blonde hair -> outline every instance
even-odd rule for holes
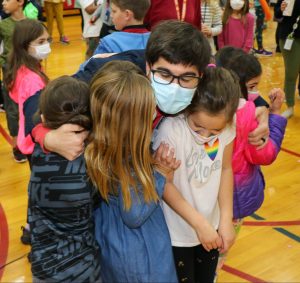
[[[158,196],[155,189],[153,174],[153,169],[154,161],[151,154],[150,146],[152,131],[152,119],[155,108],[155,101],[153,92],[150,83],[146,77],[141,74],[141,70],[130,62],[113,61],[106,64],[101,70],[93,79],[91,83],[91,113],[93,121],[93,128],[91,140],[86,149],[85,154],[88,172],[93,184],[97,186],[103,199],[108,200],[108,194],[118,194],[119,186],[122,194],[125,209],[130,209],[131,205],[131,200],[130,189],[134,189],[135,193],[142,189],[145,202],[158,201]]]

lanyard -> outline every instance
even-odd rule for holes
[[[182,9],[181,18],[180,16],[180,12],[178,0],[174,0],[175,8],[176,8],[177,18],[178,20],[183,21],[185,20],[186,12],[187,0],[183,0]]]
[[[294,37],[294,33],[295,31],[298,27],[298,23],[300,19],[300,16],[298,16],[295,23],[293,24],[293,28],[292,32],[288,35],[289,36],[287,37],[292,39]]]

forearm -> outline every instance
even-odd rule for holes
[[[232,168],[227,168],[222,170],[221,184],[218,198],[220,210],[220,220],[221,222],[225,221],[227,222],[231,222],[233,217],[233,173]]]
[[[179,215],[192,227],[195,229],[202,223],[207,220],[195,209],[195,208],[186,201],[173,183],[166,183],[164,192],[163,196],[163,200]]]

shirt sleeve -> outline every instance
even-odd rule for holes
[[[170,118],[165,118],[161,123],[158,128],[154,130],[153,135],[152,142],[152,148],[155,152],[156,151],[162,142],[169,144],[169,147],[175,149],[175,156],[176,154],[176,140],[175,133],[176,129],[174,127],[174,123],[176,123],[174,120],[175,118],[168,117]]]
[[[212,36],[214,36],[219,35],[222,31],[222,24],[221,9],[217,2],[215,4],[212,10],[213,14],[212,21]]]
[[[39,143],[42,149],[45,153],[48,153],[44,146],[44,141],[46,134],[51,130],[47,128],[45,128],[41,123],[39,124],[33,128],[32,132],[32,136],[37,144],[38,143]]]

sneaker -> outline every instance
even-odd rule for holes
[[[21,226],[22,234],[20,239],[23,244],[26,245],[30,245],[31,243],[31,235],[30,231],[23,226]]]
[[[273,52],[265,50],[265,49],[258,50],[254,49],[255,55],[260,56],[267,56],[265,57],[270,56],[274,55],[273,54]]]
[[[60,42],[63,44],[69,44],[70,43],[69,39],[65,36],[61,36],[60,38]]]
[[[288,107],[287,110],[286,110],[280,115],[286,118],[287,119],[291,118],[294,114],[294,108],[292,107]]]
[[[21,153],[19,149],[16,147],[14,148],[13,149],[13,154],[14,160],[18,163],[22,163],[27,161],[27,156]]]

